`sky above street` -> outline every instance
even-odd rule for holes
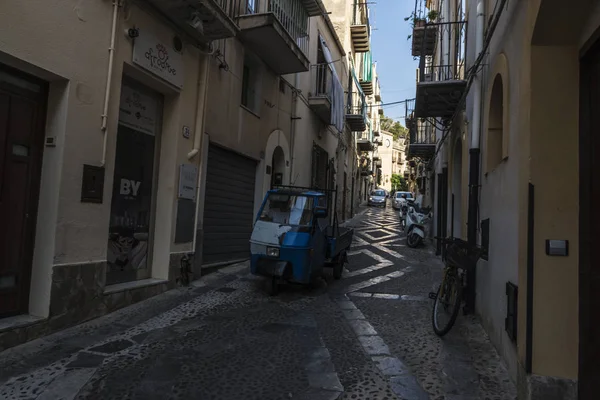
[[[417,61],[411,57],[411,42],[406,38],[412,33],[410,22],[404,20],[414,9],[414,0],[369,0],[371,26],[373,27],[372,34],[372,45],[373,59],[377,64],[377,71],[380,81],[383,104],[388,103],[415,97]],[[404,104],[384,106],[384,114],[404,124]]]

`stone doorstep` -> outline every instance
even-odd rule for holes
[[[130,290],[134,290],[142,288],[161,284],[165,283],[169,283],[169,281],[164,279],[149,278],[145,279],[128,282],[105,286],[103,294],[108,295],[116,293]]]
[[[0,319],[0,333],[1,333],[16,329],[23,328],[42,322],[47,319],[43,317],[39,317],[27,314],[17,315],[12,317],[8,317]]]

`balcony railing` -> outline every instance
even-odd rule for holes
[[[332,101],[332,91],[333,75],[331,69],[327,63],[311,65],[311,86],[310,97],[317,97],[329,99],[329,101]]]
[[[415,117],[449,118],[453,116],[463,96],[466,86],[464,74],[464,64],[466,57],[464,42],[466,30],[466,21],[430,24],[426,26],[436,29],[436,45],[432,56],[421,56],[417,81],[417,92],[415,110]]]
[[[352,91],[348,93],[348,99],[346,109],[346,120],[349,126],[351,131],[357,132],[361,132],[365,131],[367,124],[367,108],[364,96],[363,94],[357,91]]]
[[[357,137],[357,146],[359,151],[368,152],[372,151],[374,150],[373,139],[370,131],[362,131]]]
[[[170,22],[175,24],[193,38],[201,42],[206,42],[233,37],[239,32],[239,28],[234,21],[243,9],[242,5],[244,0],[193,0],[174,2],[171,0],[145,0],[139,3],[143,6],[145,2],[150,5],[150,11],[154,11],[159,13],[166,17]]]
[[[312,15],[320,15],[316,10],[320,9],[319,2],[315,0],[245,0],[236,19],[241,31],[240,37],[251,50],[256,54],[277,74],[285,74],[309,71],[308,51],[309,47],[308,19]]]
[[[407,118],[407,124],[409,128],[409,136],[408,157],[416,157],[426,159],[434,155],[436,144],[436,128],[428,121],[424,119],[419,119]]]
[[[308,32],[308,21],[309,15],[302,0],[246,0],[246,10],[241,14],[250,14],[273,13],[279,22],[290,36],[295,40],[297,45],[306,56],[308,53],[309,37]]]
[[[329,64],[325,64],[311,65],[311,88],[309,94],[309,102],[310,106],[317,114],[321,120],[327,124],[331,124],[332,120],[333,88],[333,75]]]
[[[274,13],[277,18],[305,55],[308,54],[309,41],[308,28],[308,14],[301,0],[268,0],[268,12]]]

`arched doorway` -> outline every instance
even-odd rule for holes
[[[452,236],[460,238],[462,234],[462,142],[459,137],[455,143],[453,151],[452,164],[452,212],[452,228],[453,226]]]
[[[277,146],[273,152],[271,163],[272,168],[271,179],[271,189],[276,185],[282,185],[285,173],[285,155],[283,150],[281,146]]]

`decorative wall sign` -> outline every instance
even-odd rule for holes
[[[144,30],[140,30],[139,36],[135,38],[133,52],[133,62],[137,65],[149,71],[175,86],[179,88],[183,87],[184,78],[183,71],[183,62],[182,55],[170,47],[159,41],[151,32]]]

